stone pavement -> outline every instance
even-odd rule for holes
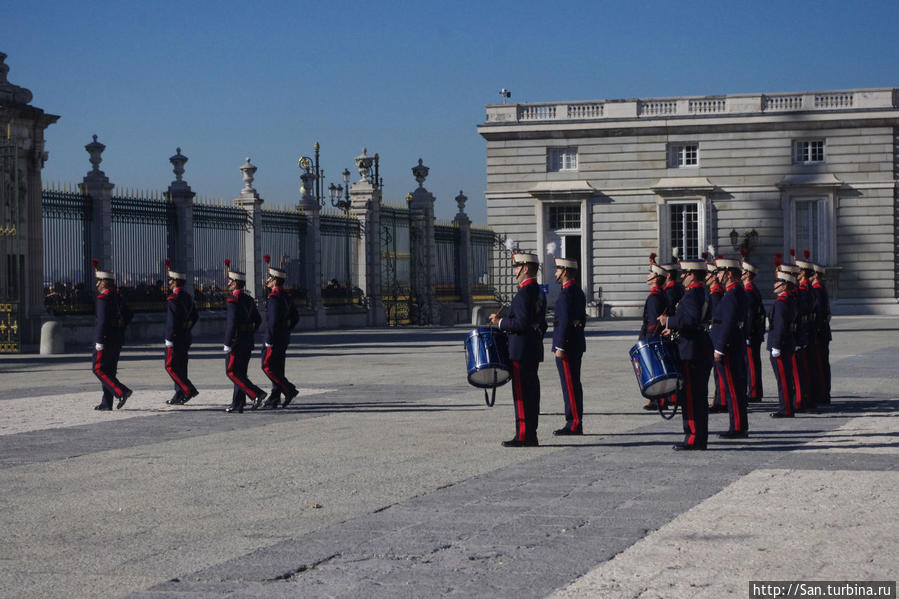
[[[563,420],[558,378],[551,361],[542,366],[541,448],[502,449],[498,442],[512,436],[511,390],[504,386],[494,408],[485,407],[482,393],[466,384],[462,342],[466,328],[303,332],[295,335],[287,370],[304,392],[287,410],[229,415],[221,411],[231,399],[218,343],[199,343],[192,354],[191,377],[203,393],[183,408],[164,405],[171,392],[159,347],[127,347],[119,376],[136,391],[122,411],[93,412],[99,394],[86,355],[0,357],[0,403],[6,415],[0,424],[0,532],[0,596],[17,597],[696,597],[747,597],[749,580],[897,580],[899,521],[894,515],[899,451],[895,357],[898,319],[845,317],[834,320],[834,405],[789,421],[768,418],[776,388],[769,367],[764,368],[767,402],[751,405],[749,440],[723,442],[713,435],[709,452],[671,452],[670,445],[681,438],[680,417],[670,423],[644,411],[626,353],[637,333],[635,321],[591,322],[584,368],[586,435],[575,439],[550,436]],[[727,415],[711,415],[712,432],[726,429]],[[254,359],[250,377],[260,384],[265,380]]]

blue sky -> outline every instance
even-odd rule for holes
[[[899,1],[613,2],[316,2],[192,2],[119,0],[115,2],[7,2],[0,13],[0,50],[8,54],[9,80],[34,92],[33,104],[62,118],[47,130],[49,158],[44,180],[78,182],[90,167],[84,147],[95,133],[107,147],[101,167],[118,186],[161,191],[174,178],[167,160],[179,146],[189,158],[185,178],[199,195],[225,199],[236,197],[242,186],[239,168],[248,155],[258,167],[255,186],[267,203],[296,204],[299,184],[298,156],[311,154],[314,140],[321,143],[326,182],[341,182],[339,174],[366,145],[370,154],[379,153],[386,201],[398,204],[416,185],[410,170],[421,157],[432,172],[424,185],[437,196],[437,217],[451,219],[460,188],[469,198],[468,211],[475,222],[485,222],[485,143],[475,130],[484,119],[484,105],[499,102],[498,89],[509,88],[514,102],[535,102],[899,86],[897,74]]]

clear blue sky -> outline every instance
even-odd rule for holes
[[[485,222],[485,143],[475,130],[484,119],[484,105],[499,102],[498,89],[509,88],[514,102],[532,102],[899,86],[899,1],[821,1],[535,2],[289,2],[91,1],[6,2],[0,12],[0,50],[8,54],[9,80],[34,92],[34,105],[62,117],[47,133],[49,157],[44,180],[78,182],[90,167],[84,146],[95,132],[107,147],[101,167],[117,186],[161,190],[174,178],[167,160],[179,145],[189,158],[185,178],[200,196],[233,199],[242,187],[239,167],[248,155],[259,168],[255,185],[266,202],[296,204],[299,184],[297,157],[311,154],[313,141],[320,141],[327,182],[335,182],[364,146],[380,155],[387,202],[399,203],[416,185],[410,171],[420,156],[432,171],[425,185],[437,198],[437,217],[451,219],[460,188],[469,196],[468,212],[476,222]]]

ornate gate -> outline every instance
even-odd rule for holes
[[[20,249],[21,220],[19,190],[17,171],[17,149],[15,143],[8,140],[0,140],[0,253],[4,262],[0,265],[0,353],[14,353],[20,351],[20,342],[19,310],[23,292],[23,265],[24,257]]]

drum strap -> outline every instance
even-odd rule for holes
[[[495,403],[496,396],[497,380],[497,371],[498,370],[494,369],[494,377],[492,389],[492,396],[488,397],[487,389],[484,387],[485,402],[488,407],[492,407]]]

